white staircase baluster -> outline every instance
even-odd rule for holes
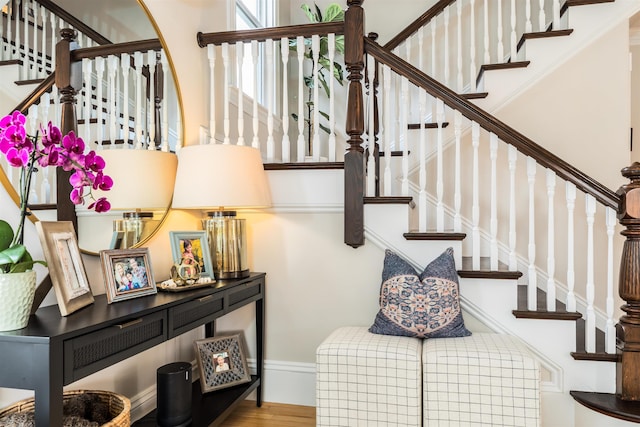
[[[554,201],[556,181],[556,174],[550,169],[546,169],[546,179],[548,202],[547,251],[547,275],[546,300],[547,311],[551,312],[556,310],[556,295],[555,272],[555,218]]]
[[[471,126],[472,134],[473,160],[472,178],[473,182],[472,183],[472,270],[480,270],[480,241],[479,220],[480,216],[479,209],[479,158],[480,128],[479,124],[473,121]]]
[[[462,231],[461,212],[461,145],[462,123],[462,114],[456,110],[454,112],[454,125],[455,147],[454,174],[454,215],[453,224],[454,232],[458,233]]]
[[[533,311],[537,310],[537,277],[535,263],[536,254],[535,231],[535,189],[536,167],[536,161],[531,157],[527,157],[527,173],[529,193],[528,229],[529,233],[528,238],[528,256],[527,301],[528,310]]]
[[[366,180],[366,196],[371,197],[375,196],[376,177],[375,168],[375,146],[376,142],[375,137],[375,110],[374,112],[375,90],[374,82],[375,76],[375,60],[372,55],[367,55],[367,69],[366,67],[368,82],[368,112],[367,116],[368,134],[368,150],[366,170],[367,171]]]
[[[163,75],[163,95],[161,111],[162,109],[162,127],[161,150],[164,152],[170,152],[168,136],[169,134],[168,103],[169,103],[168,95],[168,84],[170,72],[167,56],[165,50],[160,51],[161,56],[160,60],[162,65]],[[125,122],[128,129],[128,117],[126,116]],[[128,96],[123,99],[127,100]],[[124,103],[128,105],[128,101]],[[127,108],[127,115],[128,113],[128,106]],[[128,130],[126,134],[128,135]]]
[[[38,115],[38,104],[34,104],[29,107],[28,112],[28,124],[30,129],[29,134],[31,135],[35,135],[37,129]],[[34,176],[35,182],[32,182],[29,193],[27,196],[28,204],[36,204],[40,203],[38,197],[36,188],[38,187],[37,181],[40,174],[36,173]]]
[[[156,117],[155,112],[156,108],[155,101],[156,96],[155,89],[156,86],[155,81],[155,73],[157,61],[155,51],[148,51],[147,55],[149,68],[149,83],[148,87],[150,88],[149,101],[149,107],[147,112],[148,124],[148,133],[149,137],[148,150],[157,150],[155,134],[156,132],[155,119]]]
[[[274,100],[275,88],[274,65],[274,44],[273,39],[266,39],[266,68],[267,66],[266,77],[267,81],[265,86],[267,97],[267,127],[268,131],[267,142],[267,149],[266,158],[268,162],[273,162],[275,158],[275,143],[273,134],[274,130]],[[319,39],[318,41],[318,49],[319,47]]]
[[[84,58],[82,61],[84,95],[83,113],[84,123],[83,128],[84,140],[87,144],[91,143],[91,110],[92,104],[91,93],[93,93],[91,82],[92,72],[92,61],[88,58]]]
[[[118,65],[118,57],[115,55],[109,55],[107,59],[108,77],[109,96],[108,103],[109,107],[107,112],[109,119],[109,139],[111,143],[110,149],[115,149],[116,137],[117,137],[116,132],[116,86],[115,84],[116,72]]]
[[[517,56],[517,34],[516,30],[517,24],[517,19],[516,0],[511,0],[511,5],[510,12],[511,10],[510,19],[510,24],[511,28],[510,37],[510,58],[512,62],[516,60]]]
[[[329,88],[330,92],[329,105],[329,127],[328,152],[328,160],[331,162],[335,162],[336,158],[336,146],[335,123],[336,119],[335,114],[335,80],[334,76],[335,68],[335,34],[331,32],[328,36],[329,61],[330,65],[329,74]]]
[[[48,17],[48,13],[47,9],[42,6],[40,7],[41,25],[42,30],[41,33],[41,45],[42,47],[39,53],[41,60],[41,71],[40,75],[45,76],[48,74],[47,59],[46,51],[47,49],[47,43],[46,24]]]
[[[215,45],[210,43],[207,47],[207,53],[209,65],[209,135],[209,144],[215,144],[216,122],[216,116],[215,75],[215,64],[216,58]]]
[[[12,31],[11,26],[12,18],[12,3],[8,1],[7,6],[7,19],[2,21],[7,23],[3,30],[2,34],[6,34],[6,38],[7,42],[4,45],[4,38],[0,37],[1,41],[3,42],[1,54],[1,60],[7,60],[12,58],[12,45],[11,43],[12,39],[11,35]]]
[[[288,106],[289,102],[288,89],[288,70],[289,48],[289,38],[283,37],[280,42],[282,67],[282,128],[283,134],[281,146],[282,154],[282,163],[289,163],[291,160],[291,151],[289,133],[289,111]]]
[[[539,31],[542,32],[546,31],[546,25],[545,4],[545,0],[539,0]]]
[[[437,79],[438,74],[437,71],[437,67],[438,63],[437,58],[437,50],[438,52],[437,45],[437,21],[435,18],[431,20],[431,76]]]
[[[56,45],[58,37],[57,26],[57,21],[58,19],[56,15],[52,13],[49,20],[50,21],[51,41],[50,49],[51,55],[51,69],[55,68],[56,52]]]
[[[457,44],[457,77],[456,81],[457,85],[457,92],[462,93],[464,89],[463,70],[462,47],[462,1],[458,1],[456,4],[457,24],[457,34],[456,38]]]
[[[585,320],[585,330],[586,334],[585,341],[585,350],[590,353],[595,352],[596,346],[596,323],[594,305],[595,293],[594,270],[594,224],[596,209],[596,199],[587,193],[585,200],[586,204],[587,238],[587,267],[586,297],[587,305]]]
[[[576,312],[576,299],[574,291],[575,285],[575,252],[574,229],[574,214],[576,195],[576,187],[573,183],[567,182],[565,186],[567,210],[567,276],[566,278],[568,291],[567,293],[566,310],[569,312]]]
[[[505,59],[504,55],[503,32],[503,25],[502,23],[503,19],[502,0],[497,2],[497,62],[503,62]]]
[[[469,59],[471,89],[474,93],[477,89],[477,73],[476,58],[476,54],[475,23],[475,0],[470,0],[470,45],[469,43],[470,48]]]
[[[427,192],[426,188],[427,182],[426,155],[427,157],[427,130],[425,122],[427,101],[426,100],[427,94],[425,90],[421,88],[419,90],[419,121],[420,125],[419,144],[419,189],[418,206],[418,232],[427,232]]]
[[[238,41],[235,45],[235,50],[237,62],[237,88],[238,98],[237,121],[238,136],[237,145],[241,146],[245,146],[244,133],[244,101],[243,78],[244,52],[244,42]]]
[[[409,92],[409,81],[403,76],[401,82],[402,87],[401,94],[401,105],[399,111],[399,115],[401,119],[400,126],[403,138],[402,145],[402,166],[401,189],[401,193],[404,197],[409,195],[409,184],[408,173],[409,169],[408,152],[408,140],[409,136],[408,131],[408,119],[410,107]]]
[[[23,8],[23,17],[22,22],[23,28],[23,39],[22,46],[24,58],[23,65],[23,73],[22,75],[24,80],[28,80],[30,77],[32,62],[29,55],[30,48],[29,41],[29,22],[28,24],[29,16],[29,2],[25,0],[22,4]]]
[[[514,146],[510,145],[508,147],[508,165],[510,180],[509,209],[509,271],[518,271],[516,248],[517,235],[516,228],[516,178],[517,150]]]
[[[498,136],[492,133],[490,135],[490,159],[491,163],[490,214],[490,268],[493,272],[498,270],[498,241],[497,237],[498,229],[497,206],[497,165],[498,143]]]
[[[135,114],[135,149],[143,149],[143,130],[142,115],[143,111],[142,78],[143,56],[142,52],[134,52],[135,78],[136,101]]]
[[[229,87],[230,83],[229,56],[229,44],[225,42],[226,43],[222,43],[222,54],[224,74],[223,85],[223,125],[224,137],[223,144],[227,145],[230,144],[230,121],[229,110],[230,106]]]
[[[319,72],[319,62],[320,40],[319,35],[312,35],[313,71],[313,127],[312,150],[313,161],[317,163],[320,159],[320,129],[319,125],[320,120],[319,107],[319,86],[320,84],[318,76]]]
[[[606,309],[607,318],[605,330],[605,352],[611,354],[616,354],[616,334],[614,320],[614,283],[613,240],[616,222],[616,211],[611,208],[607,207],[606,212],[607,242],[607,286]]]
[[[37,78],[38,74],[38,57],[39,53],[38,46],[38,25],[39,13],[40,7],[36,3],[32,3],[31,8],[33,15],[33,26],[32,35],[33,40],[31,50],[33,52],[32,59],[32,66],[30,72],[30,78],[33,79]]]
[[[443,81],[446,86],[449,86],[450,76],[450,57],[449,34],[449,18],[450,20],[449,11],[449,7],[446,7],[443,12],[444,24],[444,65],[443,63],[444,68],[443,73],[444,71]]]
[[[561,21],[560,12],[560,0],[553,0],[553,27],[552,25],[553,30],[559,30],[560,28],[560,19]]]
[[[105,69],[105,59],[102,57],[95,58],[96,70],[96,108],[97,130],[97,143],[99,148],[102,148],[104,140],[104,129],[105,123],[103,100],[104,71]]]
[[[20,19],[19,20],[20,10],[23,6],[16,1],[15,8],[12,8],[12,11],[15,24],[14,29],[15,33],[14,54],[14,59],[21,59],[21,52],[20,48],[21,44]],[[21,70],[21,76],[24,71]]]
[[[489,13],[488,0],[484,0],[484,15],[483,13],[484,21],[484,29],[483,27],[484,33],[484,58],[483,60],[484,64],[491,64],[490,47],[490,42],[489,19]]]
[[[296,38],[296,49],[298,65],[298,126],[297,149],[297,160],[299,163],[304,162],[306,152],[304,136],[304,101],[305,97],[304,90],[304,73],[303,69],[304,61],[304,39],[301,35]]]
[[[252,120],[253,137],[252,140],[252,148],[260,149],[259,136],[258,97],[259,93],[258,77],[261,71],[259,68],[259,46],[257,40],[252,40],[251,45],[252,59],[254,80],[253,84],[254,90],[253,97]]]
[[[528,33],[532,32],[531,11],[531,0],[526,0],[525,9],[525,15],[526,19],[525,26],[525,32]]]
[[[443,100],[437,99],[436,104],[437,138],[437,162],[436,195],[437,199],[436,210],[436,226],[437,232],[444,232],[444,204],[443,200],[444,194],[444,168],[443,164],[444,130],[444,121],[445,117],[444,104]]]
[[[391,116],[395,114],[391,111],[391,97],[389,93],[391,85],[391,70],[388,66],[384,66],[384,117],[384,160],[383,185],[382,196],[389,196],[392,194],[391,183],[391,141],[392,137]]]

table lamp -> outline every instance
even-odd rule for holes
[[[180,150],[178,156],[178,164],[172,206],[177,209],[197,209],[207,212],[207,218],[203,219],[203,228],[207,231],[215,279],[243,278],[249,276],[246,239],[246,221],[236,217],[236,209],[271,207],[270,190],[259,151],[253,147],[219,144],[188,145]]]
[[[114,232],[118,232],[119,238],[112,242],[112,249],[121,249],[128,248],[143,240],[151,234],[160,223],[160,219],[154,219],[153,211],[166,211],[171,203],[177,166],[177,157],[174,153],[141,149],[107,149],[99,152],[106,164],[106,173],[113,179],[114,184],[110,191],[103,193],[96,191],[96,197],[106,196],[111,204],[111,211],[123,211],[123,219],[114,220]]]

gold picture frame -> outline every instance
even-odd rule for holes
[[[148,248],[134,248],[136,249],[106,250],[100,251],[100,256],[105,282],[105,291],[108,304],[115,302],[157,293],[157,288],[153,277],[149,252]]]
[[[73,224],[69,221],[40,221],[35,224],[42,246],[61,315],[66,316],[94,302],[94,299],[83,262]]]
[[[251,376],[248,368],[244,351],[243,338],[242,334],[234,334],[236,335],[220,336],[198,340],[194,342],[199,370],[202,394],[251,381]]]

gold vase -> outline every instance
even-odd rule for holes
[[[21,329],[27,326],[32,305],[34,299],[36,284],[36,275],[35,271],[29,271],[22,273],[12,273],[0,274],[0,331],[8,331]]]

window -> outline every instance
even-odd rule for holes
[[[270,27],[274,25],[274,0],[235,0],[235,26],[236,30],[243,30]],[[253,61],[251,45],[245,42],[243,65],[241,72],[242,84],[243,92],[252,97],[253,97],[256,83],[258,88],[257,95],[258,102],[264,104],[265,100],[264,91],[264,84],[263,80],[265,73],[261,71],[256,77]],[[264,43],[259,43],[258,62],[258,69],[263,70],[265,66],[264,51]]]

